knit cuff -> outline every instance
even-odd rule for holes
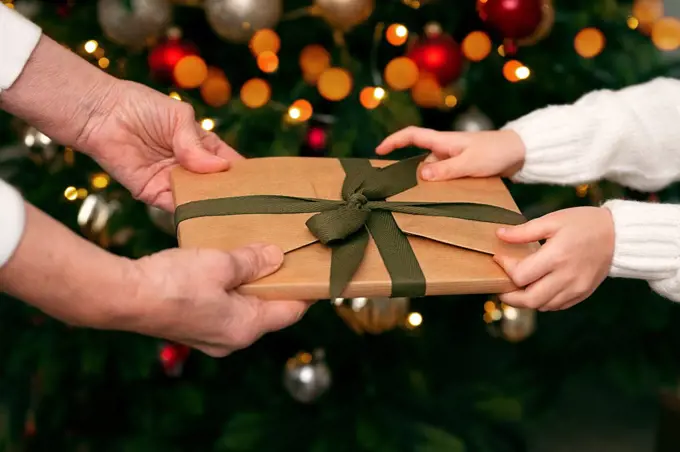
[[[22,198],[18,191],[0,179],[0,208],[3,212],[0,216],[0,268],[11,258],[19,244],[23,235],[25,224],[25,206]]]
[[[503,129],[515,131],[525,144],[526,153],[523,168],[512,177],[515,182],[526,183],[569,185],[584,183],[584,178],[594,179],[599,176],[588,174],[585,168],[593,169],[592,164],[593,156],[587,152],[582,143],[588,139],[584,136],[591,130],[587,124],[580,124],[579,118],[579,112],[575,106],[554,106],[542,109],[507,124]]]
[[[615,231],[615,248],[613,260],[609,276],[648,280],[653,284],[666,280],[676,278],[680,264],[680,206],[674,205],[666,205],[628,201],[615,200],[605,203],[603,207],[609,209],[613,215]],[[676,284],[680,283],[679,279]]]

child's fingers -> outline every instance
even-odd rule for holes
[[[517,226],[501,228],[497,230],[497,236],[505,242],[515,244],[524,244],[534,242],[548,238],[556,232],[558,225],[551,217],[542,217]]]
[[[421,171],[421,176],[424,180],[433,181],[439,181],[456,179],[464,177],[468,175],[468,173],[463,156],[453,157],[447,159],[424,165]]]
[[[446,133],[424,128],[415,127],[411,126],[401,130],[387,137],[376,149],[376,153],[380,155],[385,155],[397,149],[409,146],[414,146],[429,150],[435,153],[449,155],[462,147],[459,139],[456,139],[457,134],[453,133]]]
[[[557,296],[564,289],[562,281],[560,277],[554,273],[551,273],[532,284],[525,289],[507,293],[500,296],[499,299],[504,303],[514,307],[519,307],[535,309],[540,309]]]
[[[516,259],[501,255],[495,255],[494,259],[506,272],[513,282],[518,287],[526,287],[554,270],[555,267],[554,258],[548,245],[537,252],[520,261]]]

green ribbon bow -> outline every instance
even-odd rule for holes
[[[453,202],[390,202],[385,199],[417,186],[417,168],[425,156],[418,156],[381,168],[375,168],[366,159],[339,159],[346,174],[341,191],[342,201],[271,195],[259,195],[211,199],[191,202],[178,206],[175,213],[175,222],[177,226],[183,221],[198,217],[255,214],[274,214],[317,213],[306,222],[306,226],[319,241],[331,249],[330,297],[339,299],[361,264],[370,234],[373,238],[392,281],[392,297],[424,297],[426,290],[426,279],[405,233],[401,231],[393,217],[393,212],[417,215],[438,216],[501,224],[516,225],[527,221],[521,214],[496,206],[482,204]]]

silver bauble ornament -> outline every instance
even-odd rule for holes
[[[52,160],[56,155],[58,146],[53,140],[32,126],[28,126],[24,131],[23,136],[23,143],[34,155],[38,155],[42,160],[48,162]]]
[[[315,0],[314,5],[318,14],[324,18],[331,26],[342,31],[346,31],[363,22],[370,17],[375,7],[375,0]]]
[[[532,309],[520,308],[515,308],[494,300],[490,300],[485,303],[484,310],[484,320],[488,324],[490,333],[494,336],[500,336],[510,342],[520,342],[532,335],[536,327],[536,311]]]
[[[80,207],[77,218],[77,221],[84,235],[89,239],[100,243],[109,241],[107,228],[111,217],[121,209],[120,203],[114,200],[109,200],[101,194],[90,194],[84,200]]]
[[[40,12],[42,8],[41,3],[37,0],[19,0],[14,3],[14,8],[17,12],[30,20],[36,17]]]
[[[284,376],[284,385],[286,389],[293,398],[299,402],[304,403],[311,403],[315,401],[325,393],[329,388],[331,384],[331,375],[330,370],[326,363],[323,350],[317,350],[312,354],[305,352],[300,352],[288,360],[285,367]]]
[[[172,19],[173,5],[167,0],[130,0],[130,7],[126,6],[125,0],[98,0],[98,21],[105,35],[112,41],[121,45],[138,48],[145,46],[149,41],[162,35],[171,23]]]
[[[358,334],[368,333],[373,334],[379,334],[405,325],[409,310],[410,302],[410,298],[387,298],[380,297],[376,298],[370,298],[336,299],[332,302],[339,316],[344,320],[346,324]]]
[[[150,219],[155,226],[162,231],[167,234],[174,236],[176,231],[175,230],[173,214],[161,209],[154,206],[148,206],[147,211]]]
[[[472,132],[476,132],[488,130],[492,130],[494,126],[492,122],[489,118],[476,108],[473,108],[458,116],[455,121],[453,127],[455,131]]]
[[[273,28],[280,20],[283,9],[282,0],[205,0],[204,6],[208,22],[216,33],[226,40],[239,43],[245,43],[250,39],[255,31],[266,28]]]

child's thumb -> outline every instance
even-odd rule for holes
[[[554,226],[550,220],[546,218],[539,218],[517,226],[498,229],[497,234],[498,237],[505,242],[515,244],[524,244],[539,241],[545,239],[554,232]]]
[[[456,179],[464,177],[468,175],[462,156],[458,156],[456,157],[451,157],[440,161],[436,161],[432,163],[426,163],[421,170],[421,176],[423,180],[430,181],[440,181]]]

